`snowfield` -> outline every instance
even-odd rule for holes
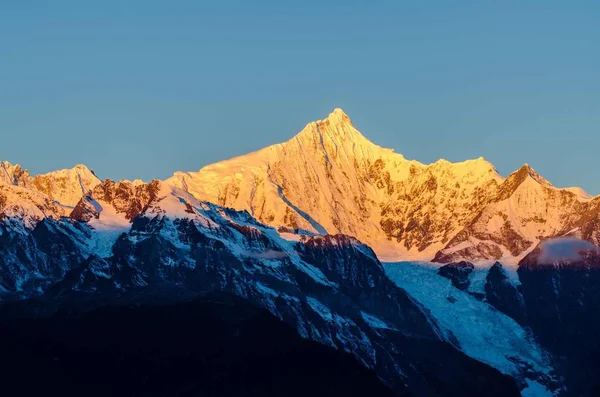
[[[534,369],[550,378],[552,374],[552,368],[545,352],[533,339],[531,334],[509,317],[471,295],[452,286],[451,281],[437,274],[439,265],[423,262],[384,263],[384,268],[388,276],[399,286],[403,288],[417,301],[426,307],[444,330],[448,338],[455,337],[464,353],[476,359],[492,366],[504,373],[517,379],[521,378],[526,366],[531,365]],[[523,391],[523,395],[532,396],[550,396],[554,395],[534,379],[525,379],[529,387]]]

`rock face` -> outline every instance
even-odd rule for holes
[[[320,234],[343,234],[353,236],[372,247],[381,260],[433,260],[444,263],[460,261],[500,260],[515,264],[544,238],[577,232],[582,238],[598,240],[600,234],[599,201],[577,188],[557,189],[526,164],[507,178],[501,177],[490,163],[481,158],[458,163],[441,160],[427,166],[373,144],[356,129],[343,111],[337,108],[328,118],[308,124],[298,135],[286,142],[268,147],[257,152],[207,166],[196,172],[177,172],[167,182],[189,192],[199,199],[249,212],[260,221],[275,227],[285,227]]]
[[[597,395],[600,391],[600,384],[595,374],[600,368],[597,358],[600,353],[600,342],[598,338],[600,331],[600,248],[588,242],[570,238],[544,241],[520,262],[518,271],[528,322],[541,342],[553,353],[559,367],[564,372],[568,386],[568,395]]]
[[[85,222],[95,218],[99,220],[103,205],[114,209],[116,214],[121,214],[126,220],[130,221],[142,213],[148,208],[150,204],[156,200],[160,182],[154,181],[148,184],[137,184],[127,181],[116,182],[107,180],[97,185],[80,200],[74,208],[70,215],[70,218]]]
[[[600,283],[600,247],[587,240],[569,236],[545,240],[538,244],[519,263],[517,271],[518,280],[511,280],[504,268],[498,263],[491,267],[487,274],[485,286],[485,301],[500,311],[511,317],[523,326],[531,329],[539,342],[552,356],[554,366],[564,379],[565,386],[560,395],[571,396],[594,396],[600,393],[600,383],[595,375],[600,369],[597,358],[600,353],[600,293],[598,287]]]
[[[520,285],[515,285],[510,281],[508,276],[500,263],[496,262],[490,269],[486,277],[486,281],[484,289],[487,302],[495,308],[513,318],[520,324],[524,326],[528,325],[526,315],[523,298]]]
[[[459,262],[447,264],[439,268],[438,273],[440,275],[451,280],[452,284],[457,288],[464,291],[468,289],[470,282],[469,276],[473,272],[474,268],[474,264],[464,261]]]

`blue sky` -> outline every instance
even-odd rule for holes
[[[370,140],[426,163],[442,157],[455,162],[484,155],[504,176],[526,162],[557,186],[577,185],[599,195],[598,154],[600,143],[600,3],[577,1],[424,1],[420,2],[282,1],[233,2],[229,1],[105,1],[92,5],[80,1],[32,2],[0,2],[0,158],[19,163],[36,174],[85,162],[103,178],[166,178],[176,170],[197,170],[204,165],[289,139],[309,121],[325,117],[334,107],[342,107]]]

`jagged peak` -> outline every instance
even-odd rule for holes
[[[327,118],[308,123],[303,130],[296,135],[291,141],[295,141],[303,146],[308,145],[312,147],[321,145],[322,146],[328,142],[332,143],[337,147],[345,146],[346,148],[351,147],[357,150],[360,148],[380,148],[368,139],[359,131],[354,126],[349,116],[341,108],[336,108],[329,114]]]
[[[526,162],[520,169],[512,174],[519,174],[521,179],[525,180],[527,176],[529,177],[541,185],[544,186],[558,189],[547,180],[538,173]],[[583,200],[588,200],[594,197],[588,193],[580,187],[569,187],[567,188],[560,188],[559,190],[565,191],[573,194]]]
[[[311,133],[317,132],[323,134],[325,129],[330,135],[347,135],[345,136],[357,135],[362,137],[362,135],[359,131],[355,129],[349,116],[340,108],[336,108],[325,118],[308,123],[302,131],[297,135],[301,136],[307,133],[313,134]]]
[[[92,172],[92,171],[89,167],[84,164],[76,164],[72,169],[78,170],[82,170]]]
[[[74,173],[77,174],[89,175],[97,178],[96,173],[84,164],[77,164],[71,168],[60,169],[52,171],[42,174],[35,175],[35,177],[47,177],[55,175],[59,175],[70,174]]]
[[[318,122],[323,122],[327,121],[333,124],[346,124],[353,125],[351,120],[349,116],[340,108],[335,108],[328,116],[325,120],[321,120]]]
[[[515,175],[522,181],[529,177],[541,185],[550,187],[554,187],[549,181],[544,178],[538,173],[527,163],[526,163],[521,166],[519,170],[510,175]]]
[[[0,161],[0,167],[7,168],[20,167],[20,165],[18,164],[12,164],[11,162],[4,160],[2,161]]]
[[[552,184],[536,172],[529,164],[525,163],[520,168],[509,175],[504,181],[500,188],[499,194],[496,200],[499,201],[506,199],[512,195],[523,183],[529,180],[538,185],[550,188],[554,188]]]
[[[95,172],[84,164],[77,164],[71,168],[59,169],[40,174],[31,175],[28,169],[24,169],[18,164],[13,164],[8,161],[0,161],[0,179],[6,178],[7,176],[14,177],[46,177],[54,175],[73,173],[96,176]]]
[[[29,172],[27,169],[23,169],[19,164],[13,164],[7,161],[0,161],[0,182],[2,182],[14,185],[23,185],[23,178],[27,179],[29,176]]]

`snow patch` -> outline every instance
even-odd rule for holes
[[[594,250],[598,253],[600,253],[600,247],[595,245],[588,241],[570,237],[564,237],[562,238],[555,238],[542,241],[539,246],[542,252],[538,259],[538,264],[551,263],[562,261],[577,261],[581,259],[581,251]]]
[[[394,329],[382,320],[377,317],[367,313],[363,311],[361,311],[361,315],[364,321],[368,323],[371,327],[378,329],[390,329],[390,330]]]

